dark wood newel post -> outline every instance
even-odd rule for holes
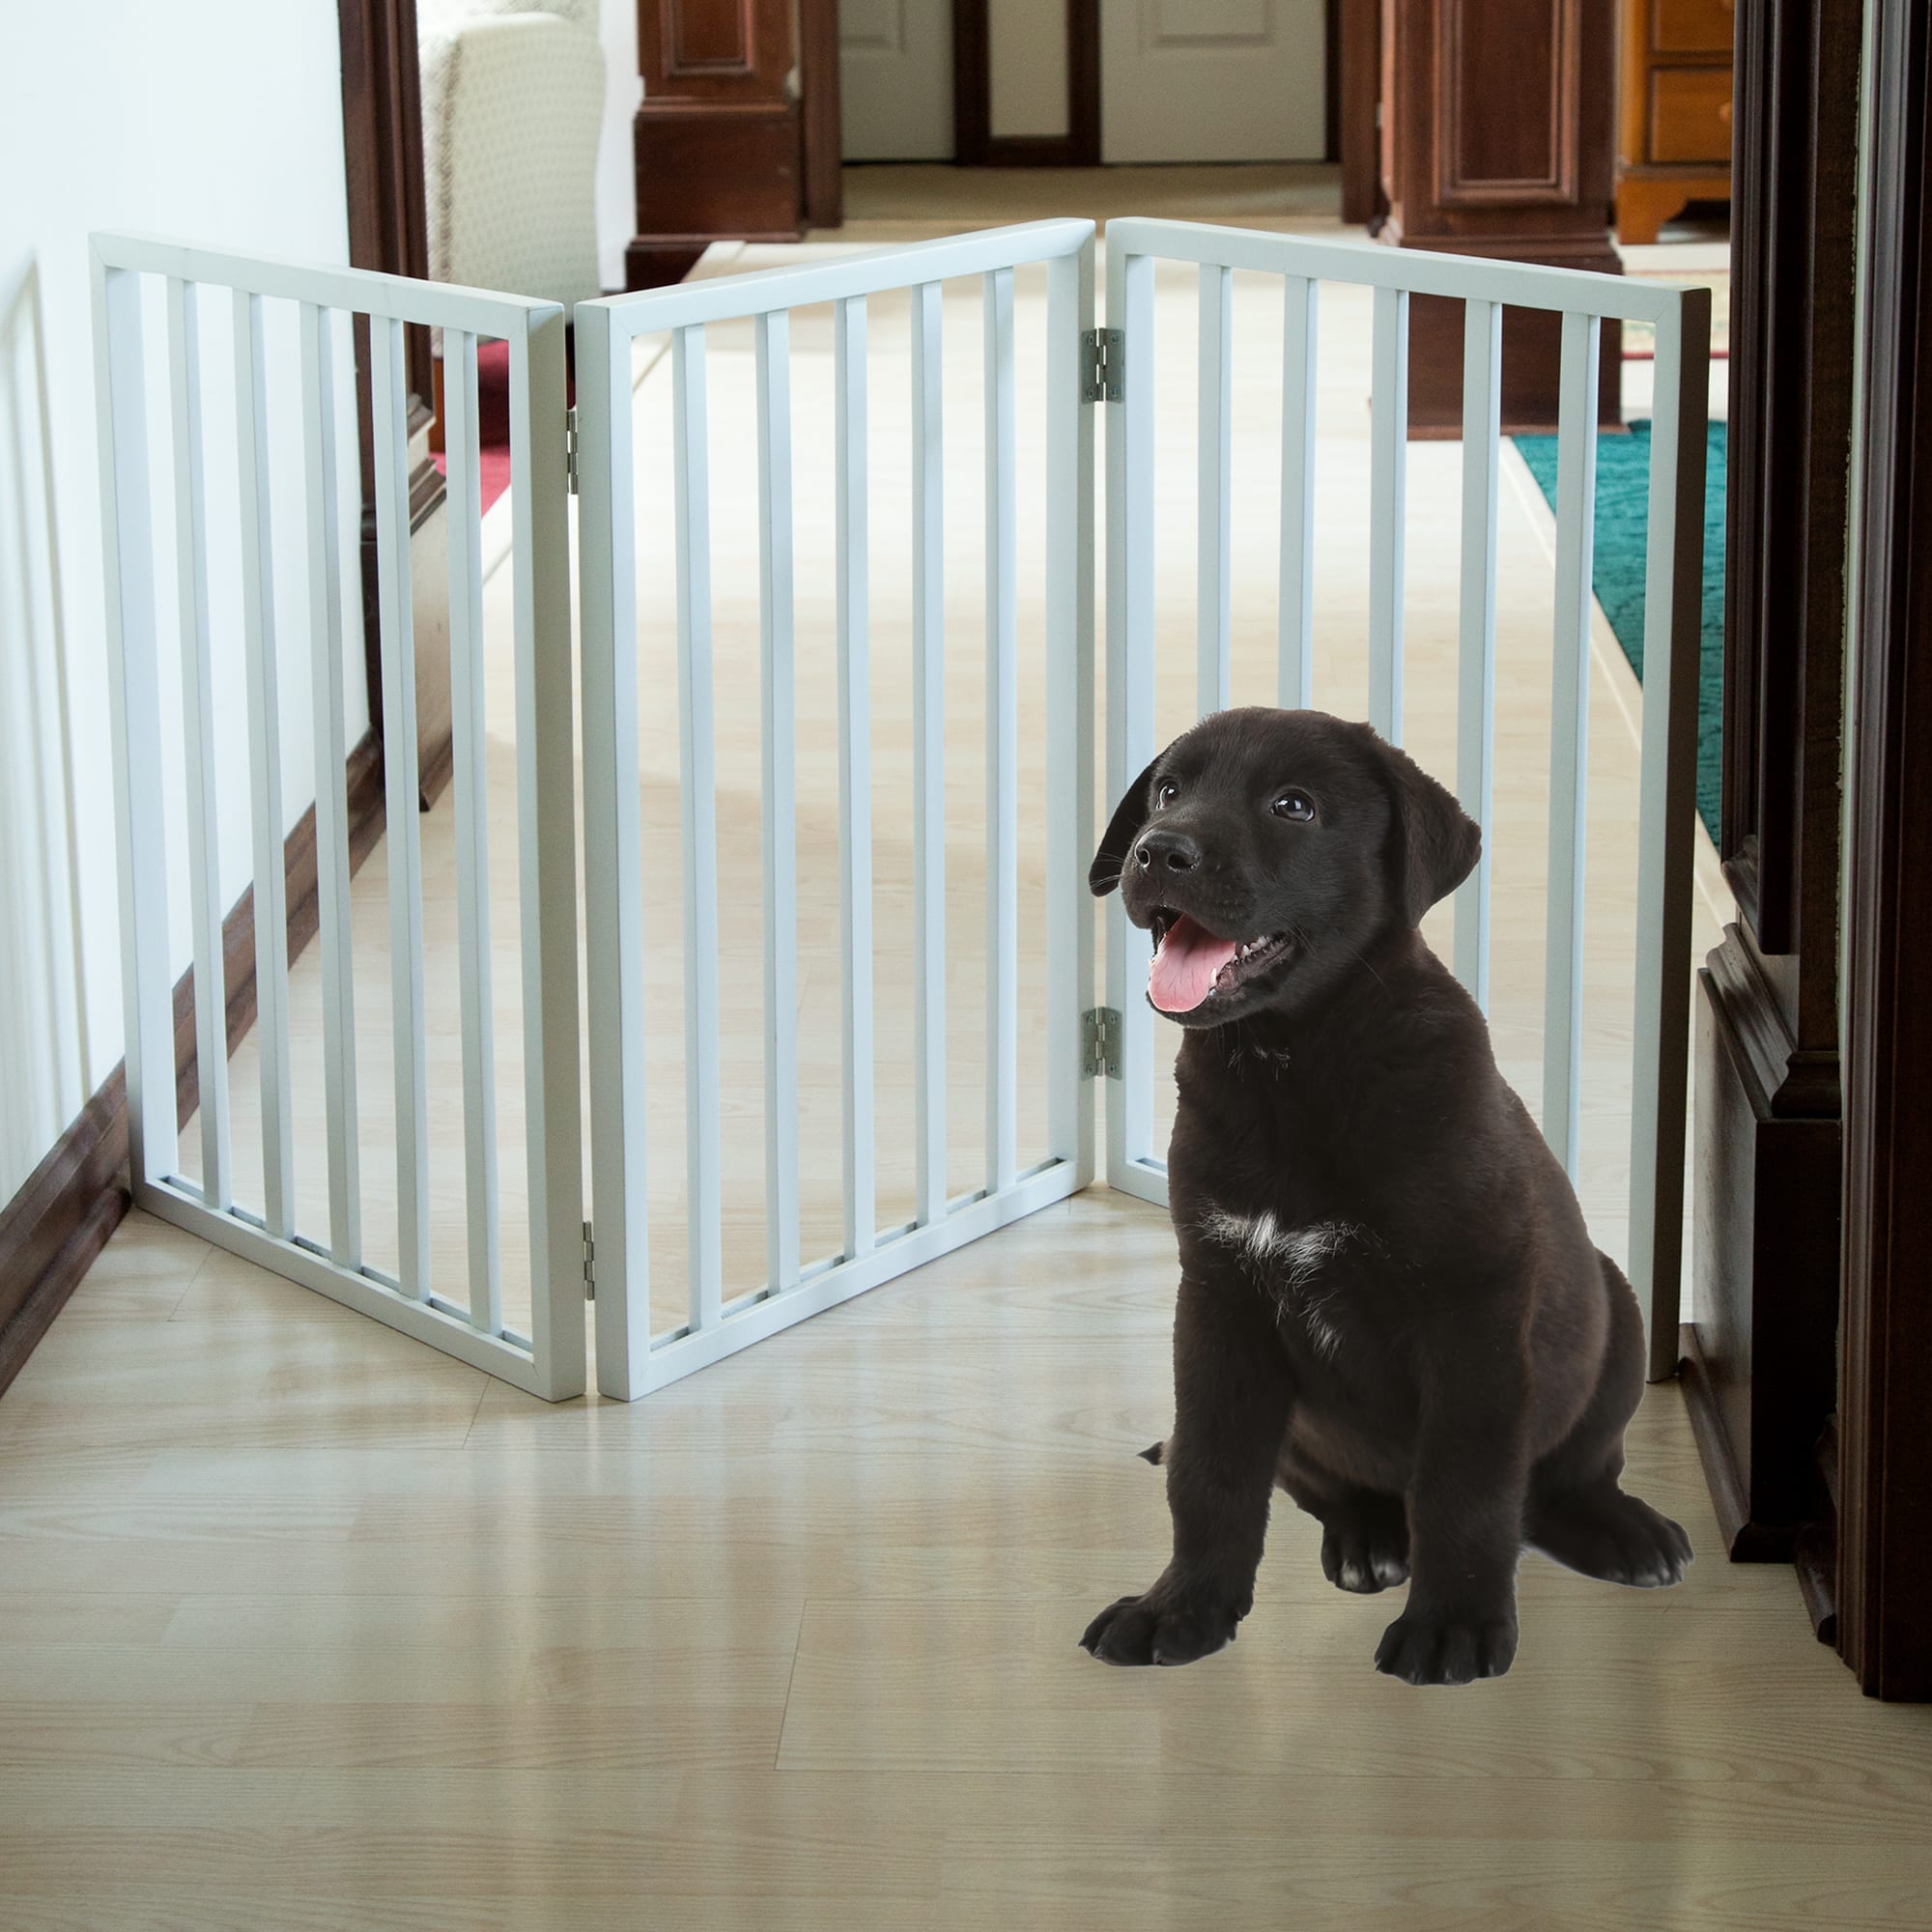
[[[635,289],[678,281],[716,240],[794,241],[802,238],[806,216],[804,118],[791,85],[795,58],[793,0],[638,0],[639,62],[645,92],[634,123],[638,233],[626,252],[627,286]],[[817,33],[806,67],[818,75],[833,65]],[[815,115],[813,131],[822,149],[828,137]]]
[[[1727,528],[1721,862],[1741,914],[1700,971],[1697,1004],[1694,1322],[1684,1329],[1686,1394],[1729,1554],[1738,1558],[1797,1559],[1808,1605],[1822,1633],[1833,1611],[1828,1539],[1830,1482],[1820,1457],[1834,1401],[1841,1159],[1838,1034],[1838,894],[1847,487],[1853,399],[1853,230],[1857,161],[1858,10],[1798,0],[1738,9]]]
[[[1612,187],[1613,0],[1379,0],[1379,197],[1373,196],[1354,165],[1344,178],[1349,208],[1363,213],[1375,199],[1385,209],[1376,238],[1386,244],[1617,273],[1622,270],[1607,230]],[[1418,295],[1410,302],[1409,431],[1416,438],[1461,438],[1463,304]],[[1501,426],[1505,433],[1555,430],[1562,329],[1557,315],[1508,308],[1502,327]],[[1599,418],[1605,428],[1619,428],[1619,326],[1604,324]],[[1356,7],[1345,18],[1345,84],[1359,84],[1359,68],[1372,37]]]

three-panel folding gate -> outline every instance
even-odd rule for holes
[[[1633,1027],[1630,1268],[1651,1318],[1654,1373],[1674,1357],[1684,1122],[1709,297],[1625,279],[1158,220],[1116,220],[1108,233],[1105,327],[1094,327],[1093,224],[1062,219],[582,303],[576,308],[576,409],[566,413],[564,318],[556,304],[115,237],[95,238],[101,455],[119,824],[131,1171],[140,1205],[288,1277],[545,1397],[584,1388],[586,1281],[593,1275],[598,1388],[635,1397],[1082,1188],[1094,1171],[1094,1082],[1108,1079],[1107,1178],[1129,1192],[1165,1200],[1154,1142],[1154,1037],[1118,899],[1108,909],[1105,1006],[1095,1006],[1092,902],[1085,892],[1095,807],[1094,428],[1106,419],[1106,797],[1156,751],[1154,276],[1157,262],[1199,269],[1196,709],[1231,701],[1231,425],[1236,273],[1261,274],[1283,293],[1278,700],[1319,699],[1312,681],[1318,293],[1324,283],[1373,289],[1372,467],[1366,653],[1372,721],[1392,739],[1401,725],[1408,298],[1431,295],[1465,304],[1457,791],[1486,828],[1492,815],[1501,331],[1504,305],[1563,316],[1542,1119],[1575,1172],[1580,1090],[1584,804],[1595,432],[1601,319],[1637,317],[1656,334]],[[721,1186],[735,1100],[722,1041],[718,728],[707,331],[750,327],[754,351],[761,965],[763,1265],[729,1263]],[[831,310],[840,1234],[808,1252],[802,1202],[794,312]],[[978,280],[984,359],[983,1169],[957,1194],[949,1185],[943,286]],[[910,332],[910,624],[888,646],[910,655],[911,1214],[881,1227],[867,316],[902,310]],[[219,783],[222,693],[201,369],[211,355],[197,304],[219,290],[229,318],[260,1101],[260,1208],[243,1206],[230,1140]],[[405,326],[442,331],[448,466],[454,928],[425,938]],[[383,668],[387,939],[356,933],[344,776],[345,523],[354,527],[351,320],[367,329]],[[660,1329],[650,1315],[646,944],[668,889],[682,942],[684,1317]],[[512,764],[492,777],[486,728],[478,342],[507,342],[511,399]],[[640,337],[668,338],[675,692],[640,673],[634,350]],[[1031,642],[1043,681],[1044,961],[1022,975],[1021,933],[1022,443],[1039,453],[1044,597]],[[289,754],[276,674],[306,662],[314,777],[319,1024],[292,1030],[285,903],[283,766]],[[493,962],[515,964],[521,1010],[524,1239],[505,1243]],[[675,703],[679,833],[674,863],[639,839],[639,718]],[[393,1136],[358,1077],[357,947],[385,952]],[[1043,421],[1018,418],[1015,271],[1046,280]],[[175,968],[193,960],[198,1134],[182,1144],[175,1129]],[[1490,843],[1455,911],[1456,969],[1488,996]],[[515,847],[515,944],[492,943],[492,804]],[[379,1267],[366,1237],[363,1172],[374,1119],[394,1202],[384,1195]],[[1026,1159],[1021,1076],[1044,1053],[1044,1153]],[[465,1267],[436,1274],[433,1207],[457,1195]],[[432,1115],[453,1118],[460,1093],[461,1177],[431,1177]],[[453,946],[457,998],[446,1014],[425,990],[425,950]],[[302,1080],[317,1090],[305,1198],[293,1176]],[[567,492],[579,491],[580,653],[573,654]],[[170,748],[162,669],[171,632],[180,686],[180,746]],[[504,1269],[528,1283],[527,1333],[505,1321]],[[584,1065],[593,1215],[584,1220]],[[578,1003],[580,908],[587,946],[584,1017]],[[277,599],[278,557],[303,594]],[[151,485],[151,417],[166,445]]]

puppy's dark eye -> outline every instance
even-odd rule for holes
[[[1288,789],[1281,794],[1271,803],[1270,810],[1275,816],[1300,821],[1312,820],[1315,815],[1314,802],[1306,793],[1297,789]]]
[[[1179,795],[1179,787],[1173,781],[1162,781],[1156,790],[1155,801],[1155,810],[1161,810],[1171,804]]]

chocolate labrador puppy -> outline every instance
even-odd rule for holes
[[[1474,868],[1481,834],[1445,789],[1366,726],[1320,714],[1253,708],[1213,714],[1162,752],[1121,802],[1089,875],[1095,895],[1121,888],[1129,921],[1153,934],[1149,1001],[1183,1028],[1168,1179],[1181,1265],[1175,1332],[1176,1420],[1171,1440],[1144,1453],[1166,1465],[1174,1557],[1151,1589],[1103,1609],[1081,1639],[1093,1655],[1118,1664],[1185,1663],[1224,1647],[1250,1607],[1274,1484],[1323,1523],[1322,1569],[1341,1589],[1368,1593],[1408,1580],[1406,1605],[1379,1641],[1377,1668],[1414,1684],[1460,1683],[1507,1671],[1518,1644],[1514,1576],[1525,1542],[1582,1574],[1638,1587],[1676,1583],[1692,1552],[1681,1527],[1619,1488],[1625,1428],[1644,1384],[1640,1314],[1631,1286],[1591,1241],[1575,1192],[1524,1107],[1497,1071],[1481,1010],[1419,937],[1420,919]]]

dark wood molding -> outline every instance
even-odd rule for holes
[[[1823,1513],[1814,1449],[1833,1408],[1841,1128],[1834,1110],[1809,1118],[1776,1111],[1794,1052],[1746,933],[1734,924],[1700,972],[1694,1077],[1697,1131],[1693,1251],[1697,1321],[1687,1329],[1685,1395],[1727,1552],[1735,1560],[1788,1560],[1802,1530]]]
[[[1853,711],[1846,773],[1846,1177],[1835,1569],[1838,1650],[1866,1692],[1888,1698],[1932,1699],[1932,1295],[1926,1294],[1926,1254],[1932,1251],[1932,1005],[1921,989],[1932,940],[1932,14],[1907,0],[1880,0],[1865,85],[1872,110],[1871,180],[1885,185],[1871,204],[1864,306],[1864,417]]]
[[[119,1065],[0,1214],[0,1393],[4,1393],[122,1219],[129,1202],[124,1182],[128,1157],[125,1077]]]
[[[969,166],[1096,166],[1100,159],[1099,0],[1065,0],[1068,88],[1067,133],[1052,136],[993,136],[990,122],[990,43],[988,0],[953,0],[954,148],[957,164]]]
[[[842,224],[842,178],[840,75],[838,0],[798,0],[799,68],[802,101],[804,220],[813,228],[837,227]]]
[[[124,1067],[118,1065],[0,1214],[0,1393],[5,1391],[127,1212],[128,1124]],[[223,924],[226,1033],[231,1055],[256,1018],[252,887],[227,915]],[[352,873],[360,867],[384,827],[382,746],[372,730],[350,756],[345,773]],[[287,837],[284,858],[290,960],[297,959],[320,926],[313,805]],[[198,1073],[194,1026],[194,978],[192,968],[179,980],[173,994],[178,1128],[198,1107]]]
[[[1741,913],[1700,974],[1694,1271],[1698,1372],[1686,1376],[1686,1395],[1732,1554],[1798,1562],[1815,1624],[1831,1627],[1832,1488],[1818,1463],[1835,1399],[1843,1156],[1838,1034],[1838,888],[1848,480],[1853,401],[1853,212],[1857,162],[1860,19],[1809,0],[1770,0],[1738,13],[1728,466],[1721,860]]]

